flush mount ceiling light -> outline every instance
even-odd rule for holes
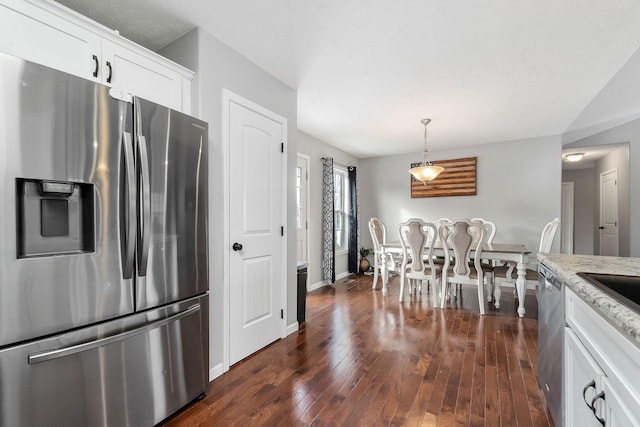
[[[579,161],[584,157],[585,153],[572,153],[565,156],[566,160],[570,162],[575,162]]]
[[[427,138],[427,125],[430,123],[431,119],[427,118],[420,121],[424,126],[424,145],[423,160],[420,166],[409,169],[409,172],[414,176],[416,180],[423,182],[424,186],[428,182],[436,178],[444,169],[443,167],[432,164],[428,159]]]

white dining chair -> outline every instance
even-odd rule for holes
[[[484,316],[484,284],[485,274],[493,267],[482,264],[482,247],[486,228],[481,224],[464,219],[459,219],[443,223],[439,232],[445,256],[445,262],[442,275],[441,305],[444,309],[448,284],[474,284],[477,288],[480,313]],[[473,256],[470,255],[473,250]]]
[[[435,306],[439,304],[439,289],[437,281],[442,274],[443,266],[435,262],[433,254],[438,235],[438,228],[434,223],[430,223],[417,218],[412,218],[399,225],[398,232],[402,249],[402,258],[400,270],[400,283],[399,302],[403,302],[405,284],[409,282],[409,294],[422,293],[422,283],[426,280],[428,289],[432,283],[436,292],[435,299]]]
[[[482,224],[485,230],[483,241],[483,243],[492,244],[496,234],[497,228],[494,222],[486,220],[483,218],[472,218],[471,221],[477,223]],[[494,291],[493,286],[494,288],[493,268],[491,268],[485,276],[485,283],[487,286],[487,301],[492,303],[492,298]],[[491,262],[488,260],[481,261],[487,266],[496,267],[496,261]]]
[[[513,293],[517,298],[515,286],[517,278],[516,264],[511,262],[503,266],[495,267],[493,273],[495,284],[493,297],[496,308],[500,308],[501,284],[506,283],[515,287]],[[557,231],[560,225],[560,219],[556,218],[545,225],[541,234],[540,242],[538,252],[547,253],[550,251]],[[538,273],[536,268],[527,268],[525,280],[525,290],[529,285],[533,285],[537,290],[538,278]]]
[[[396,271],[400,264],[400,261],[395,259],[392,254],[382,252],[380,245],[386,243],[386,227],[378,218],[372,217],[369,221],[368,225],[372,240],[374,252],[374,274],[372,288],[376,289],[378,279],[381,273],[387,275],[381,279],[386,283],[388,279],[388,275],[390,271]],[[382,270],[383,263],[386,263],[386,269]]]
[[[471,221],[476,222],[482,224],[485,228],[485,232],[484,243],[492,244],[496,233],[497,229],[495,223],[491,221],[486,220],[482,218],[472,218]]]

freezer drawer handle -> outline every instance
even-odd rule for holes
[[[93,341],[54,350],[49,350],[28,355],[28,364],[32,365],[35,364],[71,355],[96,348],[105,346],[117,342],[125,340],[132,337],[149,331],[190,315],[200,310],[200,304],[196,304],[183,311],[172,315],[166,318],[152,322],[140,328],[135,329],[112,336]]]

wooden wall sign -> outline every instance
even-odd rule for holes
[[[411,198],[455,196],[465,196],[476,195],[476,171],[477,157],[456,159],[432,161],[433,165],[438,165],[444,167],[444,171],[435,179],[429,182],[425,186],[422,182],[418,181],[411,175]],[[412,163],[411,167],[419,166],[422,163]]]

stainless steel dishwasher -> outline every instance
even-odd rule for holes
[[[546,402],[555,424],[558,427],[564,426],[563,395],[563,354],[565,318],[564,293],[564,286],[552,271],[540,263],[538,268],[539,274],[538,297],[538,380],[545,396]]]

